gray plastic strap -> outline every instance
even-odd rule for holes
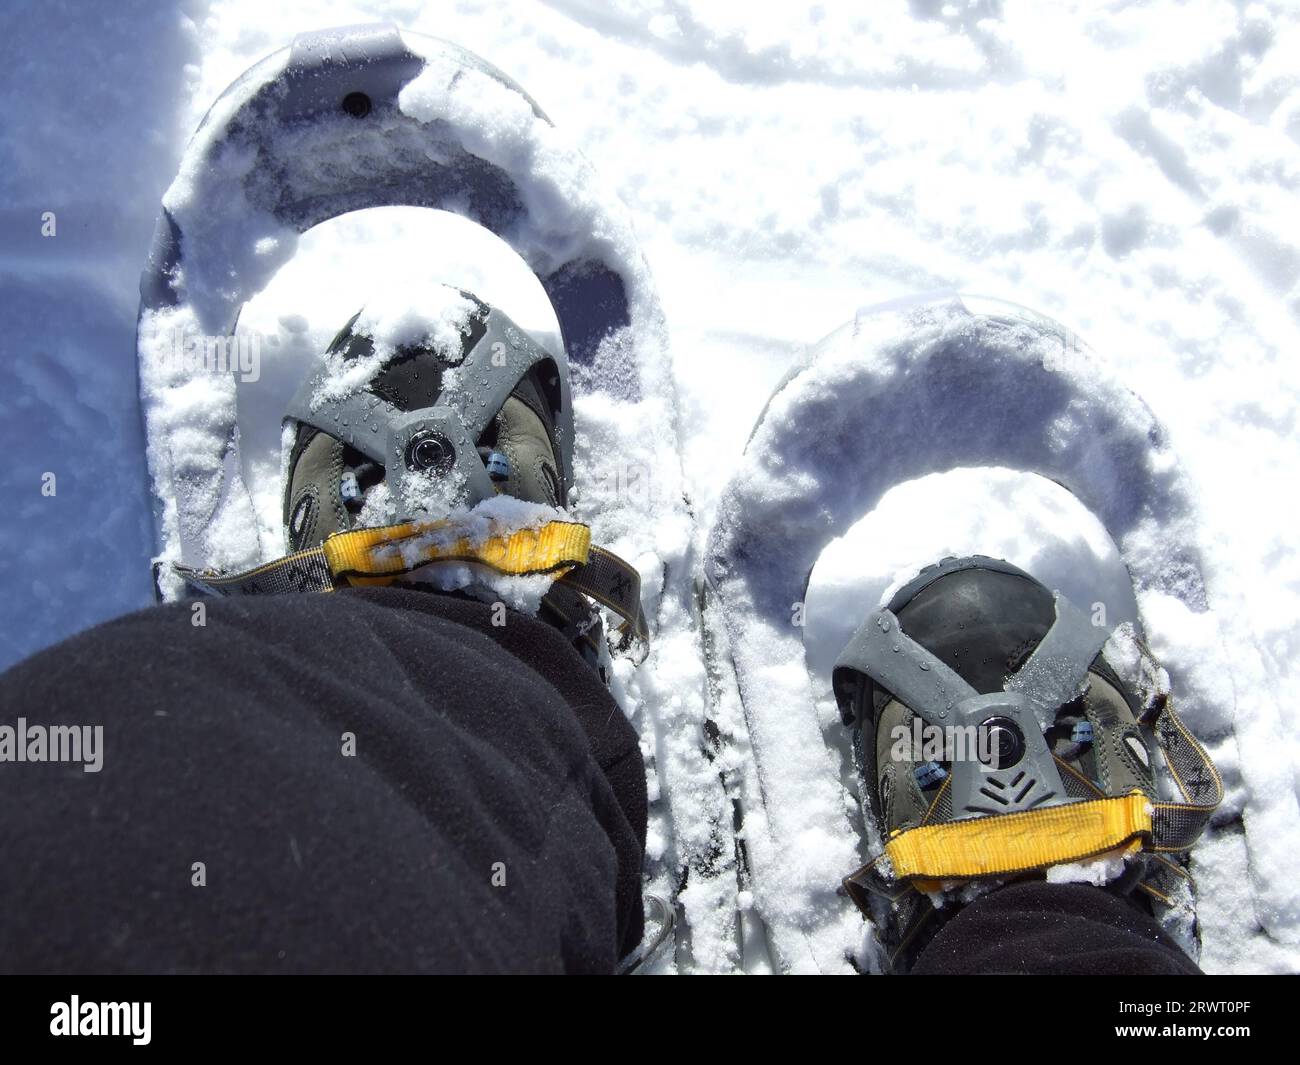
[[[1081,693],[1091,664],[1109,635],[1059,594],[1055,597],[1056,619],[1023,667],[1004,682],[1004,691],[980,695],[964,679],[901,630],[897,617],[886,608],[869,615],[838,659],[835,668],[860,672],[914,711],[930,726],[966,728],[968,741],[996,720],[1001,731],[1017,734],[1024,745],[1019,757],[1007,770],[969,757],[952,760],[951,792],[953,819],[1016,812],[1073,801],[1066,791],[1044,733],[1060,707]]]
[[[866,675],[932,725],[951,723],[946,720],[956,701],[979,695],[974,688],[925,648],[903,633],[896,616],[886,609],[881,609],[868,617],[837,660],[835,669],[850,668]]]
[[[1082,693],[1087,683],[1089,668],[1111,633],[1108,627],[1094,624],[1090,618],[1057,592],[1055,596],[1055,620],[1030,657],[1005,683],[1005,690],[1024,695],[1033,706],[1044,729],[1051,726],[1060,707],[1070,702]]]

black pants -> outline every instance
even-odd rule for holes
[[[186,604],[151,609],[111,622],[28,659],[0,678],[0,726],[102,725],[102,767],[95,773],[69,762],[0,762],[0,969],[19,972],[226,971],[611,971],[641,936],[641,867],[646,821],[644,769],[636,734],[597,678],[551,627],[518,615],[495,616],[490,606],[420,591],[375,588],[326,595],[204,601],[202,618]],[[1183,972],[1194,968],[1149,920],[1097,888],[1039,885],[1014,886],[974,903],[946,926],[921,957],[918,971]]]

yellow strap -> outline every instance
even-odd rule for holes
[[[895,878],[962,879],[1021,872],[1089,858],[1116,848],[1138,849],[1152,832],[1151,801],[1136,791],[1124,797],[1069,803],[1038,810],[924,826],[896,833],[885,845]]]
[[[577,595],[567,599],[552,597],[549,604],[568,628],[580,631],[590,611],[578,606],[591,598],[623,618],[621,650],[631,648],[640,661],[648,651],[649,631],[640,598],[640,576],[636,569],[607,550],[591,545],[590,528],[577,522],[552,521],[536,527],[482,536],[482,524],[463,515],[434,522],[412,522],[333,534],[320,545],[234,575],[173,564],[174,572],[199,593],[222,596],[329,592],[342,585],[386,585],[419,568],[438,563],[474,563],[508,576],[547,575]]]
[[[227,574],[175,565],[175,570],[188,584],[207,594],[228,595],[331,591],[340,584],[387,584],[416,569],[434,562],[479,563],[505,575],[564,574],[584,565],[592,554],[589,527],[573,522],[553,521],[536,528],[527,528],[476,539],[471,537],[471,527],[462,517],[430,522],[413,522],[332,534],[321,546],[293,554],[241,573]]]
[[[417,523],[352,531],[331,536],[321,546],[332,575],[353,584],[382,584],[431,562],[459,561],[482,564],[499,573],[509,575],[554,573],[586,562],[590,549],[590,529],[585,525],[553,520],[538,528],[526,528],[473,543],[462,531],[462,527],[454,522]]]

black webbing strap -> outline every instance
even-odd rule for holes
[[[1222,781],[1210,758],[1176,713],[1169,698],[1161,695],[1141,721],[1152,729],[1171,775],[1184,802],[1153,802],[1153,850],[1160,852],[1184,851],[1190,848],[1199,837],[1223,797]]]

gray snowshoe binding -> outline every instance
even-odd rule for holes
[[[623,617],[622,646],[644,645],[647,635],[636,570],[609,552],[590,546],[587,529],[564,513],[572,481],[572,412],[566,363],[538,345],[504,313],[461,291],[458,296],[468,309],[455,342],[408,344],[377,360],[375,339],[359,326],[360,310],[333,339],[315,372],[306,378],[291,401],[284,423],[292,434],[282,511],[290,555],[245,573],[231,575],[177,568],[198,591],[215,594],[327,591],[348,584],[407,584],[429,588],[420,576],[439,563],[471,564],[508,576],[556,575],[540,604],[539,615],[559,628],[589,664],[603,672],[603,625],[596,603]],[[498,496],[546,507],[543,519],[485,537],[474,516]]]
[[[284,493],[284,524],[290,551],[317,549],[331,536],[361,528],[429,520],[458,509],[468,509],[500,495],[559,509],[567,506],[571,483],[573,420],[566,363],[540,347],[503,312],[462,291],[474,308],[461,328],[460,343],[444,351],[430,345],[402,348],[359,390],[328,399],[330,362],[342,373],[375,355],[373,338],[358,330],[359,311],[330,343],[322,367],[303,382],[290,405],[285,421],[294,434]],[[600,669],[603,627],[599,613],[581,591],[557,583],[542,600],[541,616],[560,628],[590,664]]]
[[[535,343],[503,313],[462,292],[475,307],[462,328],[459,349],[441,352],[430,346],[406,348],[384,364],[362,389],[340,397],[320,399],[328,382],[325,368],[303,381],[286,414],[295,432],[284,499],[284,518],[291,551],[314,547],[335,533],[352,530],[377,485],[384,484],[388,496],[384,506],[371,509],[391,523],[430,515],[430,506],[441,500],[448,507],[470,507],[501,494],[554,507],[567,506],[572,463],[572,417],[566,367]],[[357,312],[326,350],[344,369],[374,355],[373,339],[356,329]]]
[[[1182,859],[1222,797],[1222,786],[1210,760],[1173,712],[1164,675],[1137,634],[1111,630],[1012,564],[976,556],[930,566],[867,618],[837,661],[832,682],[845,724],[851,728],[862,793],[884,846],[883,853],[844,881],[848,893],[879,929],[892,971],[905,971],[957,905],[936,906],[932,900],[946,892],[1037,876],[1052,865],[1104,861],[1107,887],[1158,918],[1190,954],[1197,953],[1191,881]],[[1177,801],[1164,801],[1158,771],[1163,765],[1180,793]]]

